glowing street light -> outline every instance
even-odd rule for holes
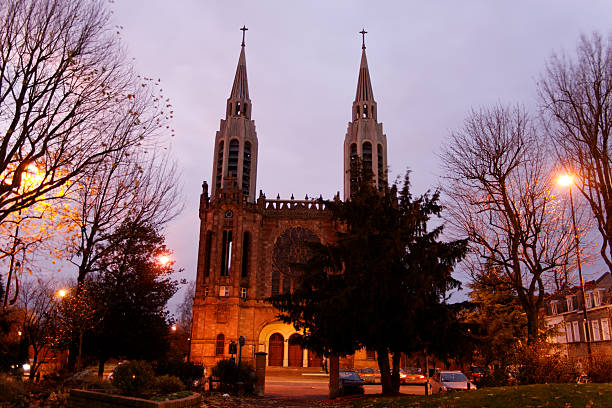
[[[171,329],[172,332],[176,332],[177,328],[178,327],[174,324],[173,324],[170,329]]]
[[[57,296],[60,298],[64,298],[67,294],[67,290],[63,289],[59,289],[57,292]]]
[[[158,257],[158,262],[164,267],[169,264],[171,260],[169,256],[167,255],[162,255]]]
[[[580,255],[579,242],[579,238],[576,226],[575,212],[572,193],[572,186],[574,183],[574,176],[569,174],[565,174],[558,177],[557,184],[563,187],[568,187],[570,199],[570,203],[576,251],[576,256],[583,302],[583,312],[585,337],[587,348],[589,363],[589,365],[592,365],[592,353],[590,341],[589,324],[586,303],[586,298],[583,278]]]

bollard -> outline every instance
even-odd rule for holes
[[[266,360],[267,352],[255,352],[255,363],[256,361],[255,368],[256,373],[255,394],[257,396],[264,396],[265,392],[265,378]]]

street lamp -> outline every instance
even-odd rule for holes
[[[67,294],[67,290],[63,289],[59,289],[57,292],[57,296],[60,298],[64,298]]]
[[[574,177],[568,173],[559,177],[557,183],[563,187],[568,187],[569,193],[573,228],[576,250],[576,256],[583,302],[583,312],[585,336],[586,343],[589,362],[590,366],[592,363],[592,353],[590,341],[589,326],[586,302],[586,298],[581,263],[579,245],[579,238],[576,226],[575,212],[574,208],[572,192],[572,184],[574,184]]]

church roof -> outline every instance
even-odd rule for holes
[[[245,52],[245,48],[244,43],[241,48],[241,51],[236,72],[234,81],[231,93],[230,98],[233,98],[242,100],[249,99],[248,85]]]
[[[361,63],[359,73],[355,102],[359,102],[366,101],[374,102],[372,87],[370,78],[365,49],[365,46],[362,46],[362,52]]]

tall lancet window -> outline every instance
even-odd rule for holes
[[[217,161],[216,182],[216,188],[219,189],[221,188],[222,179],[223,167],[224,142],[220,141],[218,149]]]
[[[242,188],[243,194],[248,196],[249,194],[250,181],[251,161],[251,143],[247,141],[244,145],[243,160],[243,169]]]
[[[377,161],[378,183],[378,187],[381,192],[383,188],[384,171],[383,162],[383,147],[380,143],[377,146]]]
[[[228,165],[228,176],[236,176],[237,174],[238,163],[239,151],[239,141],[236,139],[232,139],[229,146]]]
[[[232,257],[232,231],[230,230],[228,231],[223,231],[223,236],[221,263],[221,276],[226,276],[226,277],[230,276],[231,263]]]
[[[363,164],[364,170],[366,170],[370,172],[372,171],[372,144],[368,141],[364,142],[362,148],[363,146]]]

